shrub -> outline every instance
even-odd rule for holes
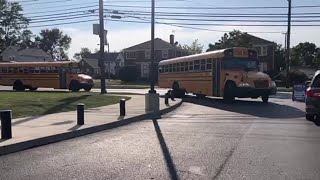
[[[122,82],[123,81],[127,82],[134,81],[138,78],[138,72],[136,67],[132,66],[124,66],[126,67],[122,67],[119,71],[119,78]]]

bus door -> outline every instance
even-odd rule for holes
[[[212,79],[213,77],[212,81],[213,96],[215,96],[219,97],[220,95],[220,91],[221,87],[220,83],[221,75],[221,61],[219,58],[218,60],[214,60],[213,64],[212,73]]]
[[[61,69],[59,72],[59,76],[60,88],[63,89],[67,89],[67,73],[65,69]]]

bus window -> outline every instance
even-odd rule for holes
[[[40,73],[40,68],[39,67],[35,67],[34,73]]]
[[[172,68],[173,70],[173,65],[171,63],[169,66],[169,72],[173,72],[173,71]]]
[[[16,67],[14,67],[13,70],[14,73],[18,73],[18,68]]]
[[[180,63],[180,71],[183,72],[184,72],[185,66],[184,68],[184,63],[182,63],[184,62]]]
[[[40,67],[40,72],[42,73],[46,73],[47,72],[46,67]]]
[[[200,60],[195,60],[194,63],[194,71],[199,71],[200,69]]]
[[[34,73],[34,68],[32,67],[30,67],[29,70],[30,73]]]
[[[205,71],[206,69],[206,60],[202,59],[204,60],[201,60],[201,71]]]
[[[13,72],[13,68],[11,67],[8,68],[8,73],[12,73]]]
[[[176,72],[177,70],[176,71],[177,65],[178,64],[173,64],[173,72]]]
[[[24,71],[24,69],[23,68],[19,68],[19,73],[23,73]]]
[[[189,71],[193,71],[194,69],[194,65],[193,61],[191,62],[189,62]]]
[[[180,72],[180,63],[177,63],[177,72]]]
[[[165,72],[168,72],[168,65],[165,65]]]
[[[187,62],[185,62],[185,71],[188,72],[189,68],[189,63]]]
[[[207,70],[211,70],[212,68],[212,59],[207,59],[207,63],[206,68]]]
[[[2,73],[7,73],[8,71],[9,70],[5,67],[2,68]]]
[[[27,74],[29,73],[29,69],[28,68],[24,68],[23,71],[26,75]]]

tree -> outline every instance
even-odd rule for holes
[[[276,46],[274,58],[275,67],[275,71],[278,72],[280,71],[280,68],[285,69],[286,67],[285,51],[285,49],[281,46],[283,45],[279,44]]]
[[[27,48],[31,48],[36,47],[35,39],[35,35],[33,35],[33,33],[29,30],[24,30],[18,38],[18,42],[17,44],[23,49]]]
[[[319,49],[314,43],[306,42],[302,43],[299,43],[297,46],[293,47],[292,53],[291,56],[291,62],[293,66],[295,66],[308,65],[306,66],[314,65],[318,66],[319,64],[316,56]]]
[[[228,48],[235,47],[252,47],[252,45],[250,35],[249,37],[247,33],[244,33],[238,30],[234,30],[228,33],[225,33],[218,42],[215,42],[215,44],[209,44],[209,48],[206,52],[211,51]]]
[[[46,52],[50,54],[54,60],[61,61],[68,60],[68,56],[67,56],[66,52],[69,48],[71,43],[71,38],[67,35],[63,34],[63,32],[56,28],[52,29],[49,29],[41,30],[40,35],[35,38],[35,39],[37,46]]]
[[[190,46],[188,45],[183,45],[181,48],[187,51],[192,54],[198,54],[202,53],[203,49],[204,46],[199,43],[197,38],[196,40],[194,40]]]
[[[18,2],[9,2],[6,0],[0,0],[0,52],[1,52],[9,46],[12,45],[17,45],[17,44],[19,40],[18,36],[21,34],[21,30],[26,29],[28,24],[30,20],[23,16],[22,12],[23,10],[21,6]]]
[[[81,59],[86,57],[91,54],[91,53],[90,49],[85,47],[86,48],[81,48],[80,52],[79,53],[75,53],[73,57],[78,60],[82,60]]]

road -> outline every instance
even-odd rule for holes
[[[187,98],[185,103],[178,109],[158,119],[143,121],[111,130],[24,151],[0,157],[0,179],[42,179],[157,179],[320,179],[320,127],[304,119],[303,103],[293,102],[289,99],[291,94],[282,93],[271,99],[269,104],[264,104],[257,100],[240,100],[231,105],[223,104],[220,99],[203,99]]]

